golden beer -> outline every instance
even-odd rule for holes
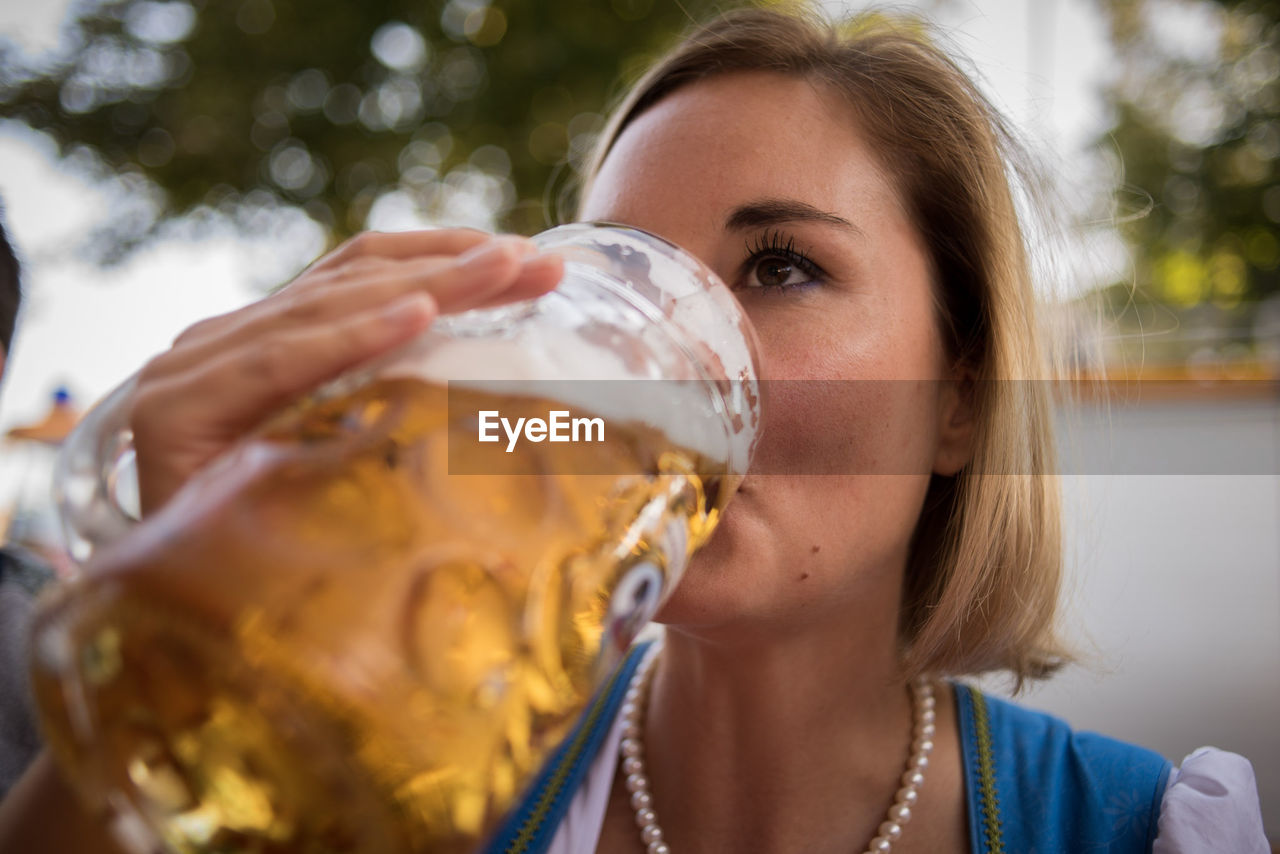
[[[627,227],[572,223],[536,236],[538,247],[565,258],[565,275],[556,290],[533,300],[442,317],[412,342],[342,377],[269,422],[191,480],[159,513],[140,524],[128,512],[130,379],[88,414],[62,448],[55,484],[70,549],[86,570],[47,600],[36,620],[32,646],[33,682],[49,742],[70,781],[110,819],[117,838],[137,852],[458,852],[476,851],[519,798],[712,530],[749,461],[761,418],[753,332],[730,290],[696,258],[655,236]],[[571,443],[555,439],[555,417],[575,408],[588,424],[597,415],[602,435]],[[507,437],[484,435],[500,412]]]
[[[660,588],[709,535],[732,488],[725,465],[704,458],[642,422],[610,422],[600,443],[521,442],[513,451],[476,444],[475,423],[458,412],[538,416],[564,406],[551,400],[462,390],[416,379],[378,379],[346,395],[295,407],[188,484],[162,511],[94,558],[87,571],[47,602],[33,638],[33,679],[48,738],[64,769],[89,801],[109,808],[118,838],[144,851],[161,844],[174,852],[472,852],[487,837],[583,710],[602,673],[650,614]],[[494,452],[504,455],[501,474],[449,474]]]

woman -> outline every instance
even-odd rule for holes
[[[632,224],[671,239],[700,257],[734,288],[759,333],[762,377],[773,381],[761,448],[742,489],[659,618],[668,628],[652,671],[636,670],[631,699],[541,841],[557,852],[1146,851],[1265,851],[1251,769],[1238,757],[1215,752],[1189,760],[1180,772],[1142,749],[1070,732],[1058,722],[952,686],[940,677],[1007,669],[1021,679],[1046,675],[1064,659],[1052,631],[1062,556],[1047,399],[1036,383],[1011,382],[1045,377],[1024,247],[1009,188],[1004,127],[969,79],[923,38],[890,26],[845,26],[843,34],[797,17],[757,11],[726,16],[690,38],[639,83],[606,131],[582,197],[580,218]],[[191,475],[274,408],[347,367],[403,342],[426,326],[436,311],[534,295],[555,285],[560,262],[533,254],[519,241],[462,231],[361,237],[316,265],[279,296],[191,329],[145,371],[134,415],[144,505],[157,508]],[[57,780],[38,767],[27,802],[55,804]]]

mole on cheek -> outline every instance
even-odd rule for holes
[[[809,572],[803,572],[798,579],[802,581],[807,579],[811,576]]]
[[[821,546],[817,545],[813,545],[811,548],[811,554],[815,554],[819,552]]]

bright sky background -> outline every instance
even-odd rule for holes
[[[177,239],[159,242],[116,269],[101,270],[75,259],[68,250],[91,224],[111,215],[110,196],[56,165],[48,140],[14,123],[0,121],[0,195],[6,204],[9,232],[25,264],[26,302],[0,396],[0,431],[42,415],[55,385],[65,383],[81,403],[98,398],[168,344],[179,331],[200,318],[233,309],[259,295],[264,284],[286,278],[306,259],[263,243],[250,244],[221,233],[196,242]],[[995,100],[1024,132],[1056,152],[1065,169],[1108,123],[1097,92],[1106,77],[1110,56],[1104,26],[1093,0],[940,0],[898,5],[934,8],[939,21],[951,32],[954,46],[973,61]],[[34,53],[53,46],[68,0],[0,0],[0,32]]]

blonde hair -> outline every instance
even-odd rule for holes
[[[904,587],[900,622],[905,671],[959,674],[1008,669],[1021,680],[1046,675],[1065,659],[1054,632],[1062,566],[1061,522],[1048,386],[1048,364],[1041,346],[1029,261],[1007,171],[1023,161],[1020,150],[1000,115],[957,64],[931,41],[921,23],[872,13],[836,25],[802,13],[755,9],[729,13],[697,29],[657,63],[631,88],[608,122],[584,174],[588,184],[623,130],[641,113],[674,90],[706,78],[737,72],[764,71],[821,81],[848,99],[863,132],[880,155],[928,248],[933,266],[939,326],[950,355],[975,380],[968,387],[977,425],[971,462],[955,477],[933,476],[914,537]]]

